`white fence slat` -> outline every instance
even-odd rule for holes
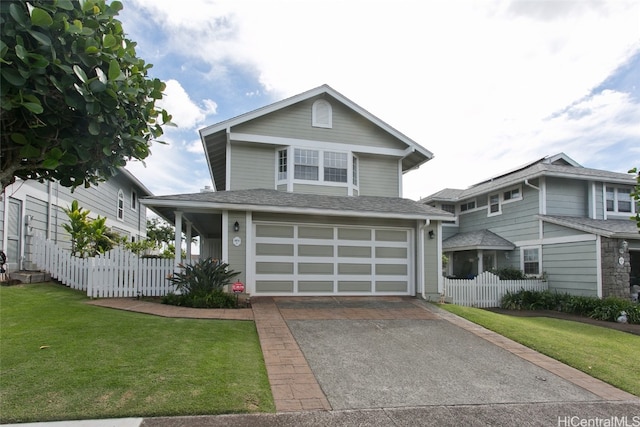
[[[489,272],[484,272],[473,279],[444,279],[444,292],[445,298],[450,298],[454,304],[483,308],[492,307],[499,307],[501,298],[508,292],[517,292],[522,289],[532,291],[544,291],[548,289],[548,283],[541,279],[509,280],[500,280],[498,276]]]

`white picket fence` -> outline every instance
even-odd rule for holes
[[[496,275],[489,272],[484,272],[473,279],[454,279],[444,278],[444,294],[445,298],[455,304],[482,308],[493,307],[499,307],[501,298],[508,292],[517,292],[521,290],[538,291],[544,291],[548,289],[548,283],[541,279],[511,280],[502,280]]]
[[[146,258],[141,258],[131,252],[121,248],[116,248],[102,255],[89,258],[79,258],[72,255],[70,251],[61,248],[53,242],[35,235],[32,239],[33,249],[33,260],[40,269],[50,273],[52,278],[56,279],[71,288],[86,291],[88,296],[93,298],[108,297],[162,296],[176,289],[167,278],[174,270],[174,259]]]

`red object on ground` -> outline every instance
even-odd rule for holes
[[[232,285],[232,291],[235,293],[240,293],[244,292],[245,288],[244,284],[242,282],[238,281]]]

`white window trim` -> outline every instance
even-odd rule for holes
[[[468,200],[464,203],[460,203],[459,208],[458,206],[459,214],[459,215],[468,214],[466,213],[474,212],[483,208],[479,207],[476,198]],[[466,205],[473,202],[475,206],[476,207],[469,209],[463,211],[462,208],[461,210],[462,205]]]
[[[130,207],[132,211],[137,211],[138,200],[138,196],[136,191],[132,189],[131,192],[131,205]]]
[[[312,148],[306,147],[290,146],[285,148],[280,147],[275,150],[275,162],[276,186],[287,185],[287,191],[293,191],[293,184],[313,185],[317,185],[347,188],[349,195],[353,195],[353,190],[358,191],[359,187],[360,177],[359,173],[360,167],[360,159],[353,152],[341,150]],[[312,150],[318,152],[318,180],[295,179],[295,149]],[[324,181],[324,152],[342,153],[347,155],[347,182]],[[287,175],[285,179],[279,179],[279,152],[287,150]],[[355,172],[358,184],[353,183],[354,172],[353,169],[353,159],[356,159],[358,169]]]
[[[541,277],[543,274],[543,266],[542,249],[542,245],[533,245],[531,246],[524,246],[520,247],[520,268],[523,273],[524,271],[526,275],[530,277]],[[525,264],[524,255],[524,250],[530,250],[535,248],[538,252],[538,274],[532,275],[525,272],[524,264]]]
[[[500,194],[500,198],[501,204],[506,204],[522,200],[523,199],[522,188],[521,186],[515,186],[502,191]],[[512,198],[511,198],[507,200],[504,199],[504,193],[515,191],[513,190],[518,190],[518,197]]]
[[[488,217],[500,215],[502,214],[502,198],[501,193],[491,193],[488,195],[487,202],[487,215]],[[498,196],[498,210],[495,212],[491,212],[491,207],[492,205],[491,200],[492,196]]]
[[[489,217],[503,214],[502,213],[502,207],[503,205],[523,200],[522,186],[516,186],[508,188],[495,192],[489,193],[487,200],[487,216]],[[498,211],[494,212],[491,212],[491,197],[498,195]],[[505,193],[515,191],[513,190],[518,190],[519,197],[512,198],[505,200],[504,195]],[[468,210],[464,212],[469,212]]]
[[[621,216],[634,216],[636,213],[636,202],[632,196],[630,197],[631,211],[629,212],[623,212],[619,211],[619,197],[618,199],[619,190],[628,188],[619,186],[611,185],[604,184],[603,188],[604,192],[604,211],[606,215]],[[613,188],[614,192],[613,204],[614,210],[610,211],[607,208],[607,188]],[[633,189],[628,189],[632,192],[633,192]]]
[[[119,189],[117,195],[116,215],[116,219],[120,221],[124,222],[124,193],[122,189]],[[120,203],[122,203],[122,208],[120,207]]]

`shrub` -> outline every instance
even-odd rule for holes
[[[529,291],[521,290],[517,292],[507,292],[501,299],[501,308],[515,310],[536,310],[540,309],[553,310],[590,317],[599,320],[616,321],[622,311],[626,311],[628,323],[640,324],[640,305],[625,299],[614,297],[602,299],[596,297],[578,296],[548,291]]]
[[[495,274],[502,280],[520,280],[527,279],[527,277],[522,270],[509,267],[504,268],[492,270],[491,269],[491,273]]]
[[[232,278],[241,273],[228,269],[228,264],[216,259],[207,258],[191,264],[181,266],[183,270],[174,274],[169,280],[176,286],[176,293],[170,293],[161,300],[164,304],[204,308],[228,308],[235,307],[236,302],[235,296],[224,292],[222,288],[230,283]]]

